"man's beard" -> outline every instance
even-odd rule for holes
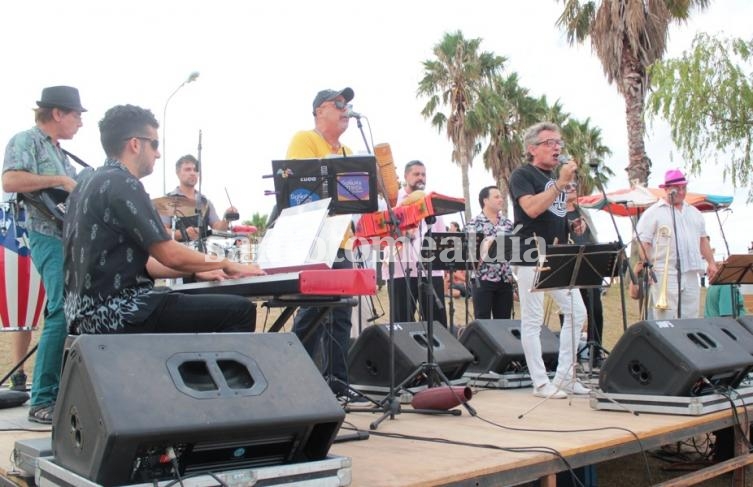
[[[411,189],[411,191],[423,190],[425,187],[425,183],[419,181],[409,186]]]

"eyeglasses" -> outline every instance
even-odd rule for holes
[[[131,138],[135,138],[141,140],[148,141],[154,151],[158,150],[159,146],[159,140],[143,136],[134,136],[123,139],[125,140],[130,140]]]
[[[558,146],[561,148],[565,148],[565,142],[559,139],[546,139],[546,140],[535,143],[535,145],[545,145],[550,148],[555,148],[553,147]]]
[[[350,104],[344,101],[338,100],[331,100],[336,108],[339,110],[347,109],[351,109],[352,108],[352,104]]]

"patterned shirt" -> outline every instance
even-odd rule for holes
[[[73,178],[77,173],[58,144],[53,143],[51,137],[44,132],[38,127],[34,127],[26,131],[17,134],[10,140],[6,148],[3,171],[23,171],[40,175],[66,175]],[[62,238],[62,232],[58,223],[28,204],[28,229],[52,237]]]
[[[125,325],[137,325],[149,316],[162,302],[166,294],[154,288],[154,282],[145,269],[149,255],[148,249],[153,244],[170,239],[141,182],[119,161],[107,160],[104,165],[77,186],[71,194],[64,227],[64,259],[65,313],[69,325],[82,333],[103,333],[122,332]]]
[[[496,225],[482,212],[468,223],[466,232],[475,232],[478,236],[479,241],[486,237],[493,237],[504,234],[511,234],[513,230],[513,222],[505,217],[500,213],[498,216],[498,222]],[[501,281],[511,283],[514,281],[510,264],[506,261],[497,262],[495,258],[481,262],[477,272],[479,279],[494,282],[499,282]]]

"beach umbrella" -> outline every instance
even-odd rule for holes
[[[608,198],[604,199],[604,195],[600,193],[579,197],[577,202],[582,208],[603,210],[619,216],[634,216],[638,215],[665,195],[664,189],[656,188],[648,188],[641,186],[636,186],[632,188],[615,190],[606,194]],[[688,192],[684,200],[703,212],[718,211],[729,207],[733,201],[733,196],[712,195],[692,192]]]

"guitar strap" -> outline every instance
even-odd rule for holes
[[[62,152],[71,158],[83,167],[92,169],[92,167],[80,158],[74,154],[66,150],[61,148]]]

